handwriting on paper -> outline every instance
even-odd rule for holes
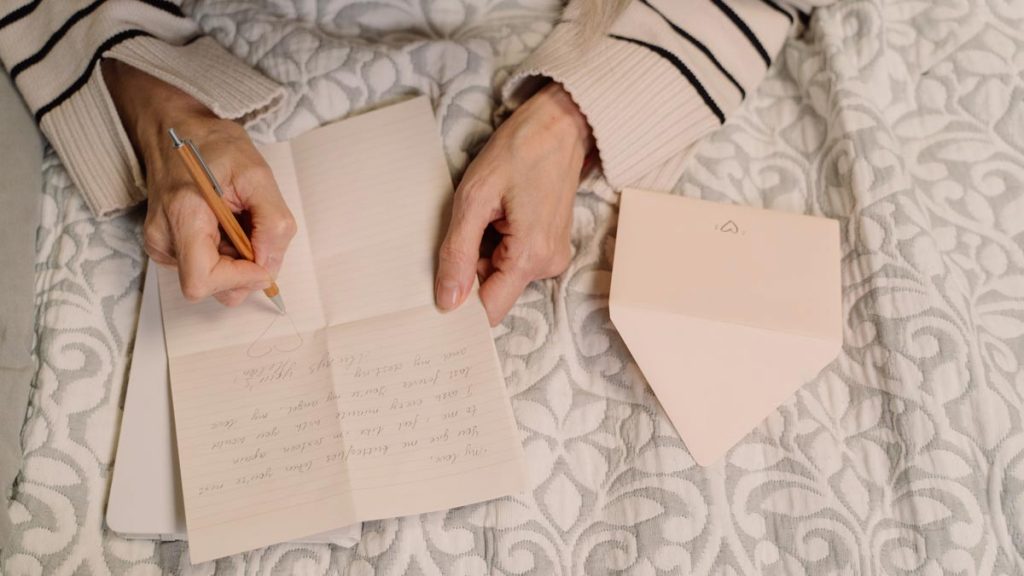
[[[505,401],[500,388],[481,384],[494,378],[486,366],[490,357],[486,345],[428,345],[406,336],[407,343],[392,340],[387,350],[353,334],[350,342],[322,336],[307,338],[311,343],[306,349],[260,358],[224,375],[238,404],[208,419],[199,458],[230,458],[230,466],[218,466],[215,479],[200,484],[194,491],[200,511],[208,502],[212,518],[219,516],[218,500],[228,491],[255,490],[281,482],[318,482],[330,477],[384,482],[411,481],[419,475],[445,476],[444,470],[470,470],[476,462],[485,464],[508,457],[502,447],[511,431],[496,414],[501,414]],[[395,346],[412,349],[402,355]]]
[[[313,392],[284,400],[277,405],[263,404],[245,412],[246,416],[224,417],[210,422],[209,452],[235,451],[231,461],[238,471],[224,482],[205,485],[199,489],[203,496],[215,494],[228,486],[244,486],[279,475],[304,475],[320,465],[369,459],[420,449],[421,438],[409,436],[420,430],[429,430],[421,444],[436,450],[428,455],[430,465],[449,465],[486,455],[488,448],[474,441],[481,436],[481,425],[472,422],[481,410],[468,383],[473,370],[465,346],[432,354],[418,353],[407,360],[378,361],[371,353],[333,355],[326,353],[305,362],[289,359],[264,362],[241,370],[232,379],[247,394],[274,394],[274,387],[295,391],[303,376],[314,376],[328,370],[342,371],[343,379],[326,393]],[[328,418],[343,424],[342,430],[332,436],[320,434]],[[293,462],[289,457],[306,455],[314,456]],[[262,465],[256,474],[248,469],[255,464]],[[495,399],[482,398],[484,406]],[[459,427],[460,419],[471,423]]]

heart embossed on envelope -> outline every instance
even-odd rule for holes
[[[730,220],[720,226],[719,229],[721,232],[735,234],[739,234],[739,227],[734,221]]]

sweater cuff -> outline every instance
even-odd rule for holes
[[[523,103],[546,80],[558,81],[572,97],[587,119],[593,132],[605,175],[613,187],[622,188],[641,182],[647,174],[672,164],[680,169],[683,163],[667,161],[683,154],[698,139],[721,125],[695,89],[670,62],[642,46],[605,36],[585,40],[578,26],[570,21],[558,25],[540,47],[529,57],[504,86],[503,97],[506,106],[514,108]]]
[[[145,199],[142,170],[102,76],[101,68],[97,64],[85,86],[42,118],[40,124],[95,216],[105,218],[122,213]],[[105,57],[118,59],[183,90],[211,109],[218,117],[249,123],[273,109],[283,98],[283,88],[271,81],[244,62],[229,53],[212,39],[205,37],[183,46],[175,46],[151,37],[137,37],[119,44],[106,53]]]
[[[220,118],[242,121],[246,125],[274,108],[284,99],[284,89],[226,50],[212,38],[205,36],[183,46],[175,46],[151,37],[139,37],[123,43],[109,51],[106,56],[120,60],[186,92],[205,105]]]

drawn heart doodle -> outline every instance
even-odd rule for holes
[[[271,354],[288,353],[296,350],[304,344],[304,340],[289,315],[276,315],[270,323],[252,343],[247,349],[247,355],[251,358],[261,358]],[[283,335],[271,336],[274,327],[282,318],[286,318],[290,329]]]

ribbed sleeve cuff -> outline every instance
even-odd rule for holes
[[[247,123],[277,106],[284,97],[283,88],[267,78],[252,67],[228,52],[212,38],[204,37],[184,46],[175,46],[150,37],[140,37],[120,44],[109,52],[106,56],[118,59],[183,90],[204,104],[221,118],[240,120]]]
[[[540,47],[529,57],[504,86],[503,93],[505,104],[513,109],[525,101],[545,78],[561,83],[585,115],[592,129],[606,178],[616,188],[634,185],[650,173],[661,169],[670,160],[684,153],[694,142],[721,125],[695,89],[673,64],[645,47],[606,36],[585,40],[575,23],[563,22],[556,27]],[[681,167],[680,162],[670,162]]]
[[[95,216],[105,218],[119,214],[144,200],[142,170],[103,79],[101,69],[97,65],[85,86],[42,118],[40,124]],[[283,89],[231,54],[210,38],[203,37],[185,46],[175,46],[151,37],[138,37],[121,43],[107,53],[105,57],[116,58],[187,92],[221,117],[249,122],[274,108],[283,98]]]
[[[80,190],[93,214],[100,218],[112,217],[144,200],[141,170],[130,141],[122,127],[117,111],[103,81],[101,68],[97,65],[86,84],[73,95],[42,118],[40,127],[67,169],[72,180]]]

